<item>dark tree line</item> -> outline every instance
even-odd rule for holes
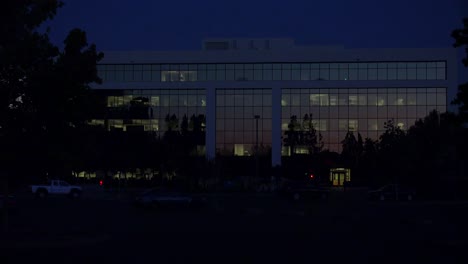
[[[439,113],[435,110],[426,117],[417,121],[406,132],[394,124],[393,120],[389,120],[385,125],[386,130],[376,142],[367,138],[363,141],[359,139],[357,141],[355,137],[350,131],[343,142],[343,151],[341,155],[342,163],[354,170],[354,176],[367,185],[379,186],[385,184],[394,183],[412,186],[417,189],[422,196],[428,196],[440,194],[461,195],[456,193],[457,185],[467,180],[464,165],[467,158],[467,143],[466,130],[462,125],[461,119],[453,113]]]
[[[91,94],[89,84],[102,82],[97,75],[96,63],[103,58],[103,54],[96,51],[95,45],[87,42],[86,33],[79,29],[72,29],[64,41],[64,49],[60,50],[49,40],[48,31],[41,32],[39,28],[46,21],[53,18],[59,8],[64,4],[60,1],[38,0],[29,0],[25,1],[9,1],[3,4],[0,13],[0,165],[4,178],[16,175],[13,179],[20,179],[19,175],[38,174],[38,171],[61,171],[76,157],[76,153],[82,147],[74,143],[82,140],[75,140],[79,130],[84,128],[88,119],[92,118],[95,100]]]
[[[305,114],[301,122],[296,115],[292,115],[288,124],[288,130],[285,131],[285,136],[283,139],[284,146],[288,147],[292,156],[296,155],[297,149],[299,147],[304,147],[310,155],[317,154],[322,151],[324,144],[322,140],[322,136],[315,127],[313,117],[312,119],[312,114]]]
[[[468,67],[468,17],[463,19],[463,28],[454,30],[451,36],[455,39],[454,47],[463,47],[465,50],[465,57],[462,61],[465,67]],[[460,116],[464,122],[468,122],[468,83],[463,83],[458,88],[457,96],[452,103],[458,106],[458,110]]]
[[[87,42],[86,33],[79,29],[72,29],[64,41],[64,48],[62,51],[49,40],[48,30],[40,31],[41,25],[46,21],[52,19],[63,4],[60,0],[23,0],[21,1],[5,1],[0,9],[0,167],[1,193],[8,194],[19,182],[26,183],[31,177],[45,171],[55,173],[62,173],[72,164],[81,147],[75,137],[82,138],[78,132],[85,127],[87,120],[91,118],[95,104],[88,84],[101,82],[97,75],[96,63],[103,58],[103,54],[96,51],[95,45]],[[7,210],[5,210],[4,225],[6,231],[8,226]]]

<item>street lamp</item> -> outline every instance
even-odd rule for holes
[[[261,115],[255,115],[254,117],[256,121],[256,152],[258,152],[258,123],[260,116]]]
[[[256,177],[258,180],[259,174],[259,169],[258,152],[258,122],[260,118],[260,115],[256,115],[254,116],[256,123],[256,138],[255,153],[256,171]]]

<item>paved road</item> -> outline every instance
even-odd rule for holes
[[[121,263],[183,263],[201,261],[215,261],[219,263],[260,263],[269,262],[292,263],[328,262],[375,263],[468,263],[465,253],[468,243],[468,203],[401,202],[371,203],[363,201],[345,201],[338,199],[295,204],[267,195],[244,195],[238,196],[212,197],[209,207],[198,211],[173,210],[160,212],[137,210],[126,200],[91,199],[71,200],[54,196],[44,201],[26,197],[18,200],[19,211],[11,216],[10,234],[0,234],[0,253],[4,260],[0,263],[17,263],[41,260],[60,263],[89,263],[90,260]]]

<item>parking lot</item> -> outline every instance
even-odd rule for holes
[[[348,199],[342,196],[332,197],[328,200],[294,203],[271,194],[247,194],[213,195],[209,197],[209,203],[201,210],[167,210],[163,211],[143,210],[133,207],[128,196],[120,195],[116,199],[114,195],[84,195],[80,200],[73,200],[62,197],[50,197],[45,200],[39,200],[29,195],[18,197],[17,210],[10,216],[10,232],[0,237],[0,252],[10,263],[32,261],[45,258],[52,262],[63,262],[65,257],[68,263],[84,263],[85,259],[138,263],[153,260],[159,263],[190,262],[208,259],[221,262],[261,262],[274,261],[292,263],[309,262],[314,259],[323,262],[350,261],[387,263],[463,263],[464,249],[468,246],[467,239],[468,202],[371,202]]]

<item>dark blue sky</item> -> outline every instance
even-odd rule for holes
[[[202,38],[213,37],[287,37],[295,39],[298,45],[343,45],[350,48],[419,47],[450,47],[453,41],[450,35],[451,31],[462,26],[462,17],[468,17],[468,1],[464,0],[306,0],[275,1],[271,0],[239,0],[235,1],[183,0],[174,1],[136,0],[63,0],[65,5],[50,24],[51,30],[51,38],[57,44],[61,44],[70,29],[77,27],[84,29],[88,34],[89,41],[95,43],[99,50],[186,50],[200,49]]]

